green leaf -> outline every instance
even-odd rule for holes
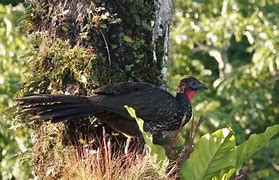
[[[161,147],[163,146],[153,144],[153,138],[151,133],[147,132],[144,131],[143,128],[144,121],[136,116],[136,114],[135,110],[131,107],[125,106],[125,107],[130,115],[131,117],[135,118],[138,124],[140,131],[141,131],[144,138],[145,142],[146,145],[149,150],[150,154],[156,156],[157,163],[168,164],[168,160],[169,161],[166,155],[164,147]]]
[[[279,124],[278,124],[267,128],[265,132],[258,134],[254,134],[249,137],[249,139],[235,149],[236,153],[236,168],[239,168],[243,162],[244,163],[247,160],[255,153],[260,149],[268,144],[269,140],[276,135],[279,134]]]
[[[124,41],[128,43],[132,43],[133,42],[132,38],[126,35],[124,35],[123,38]]]
[[[125,68],[126,71],[131,71],[134,66],[134,64],[129,64],[131,65],[126,65]]]
[[[235,138],[231,129],[224,129],[218,130],[210,135],[208,134],[205,135],[196,143],[195,148],[189,159],[185,161],[181,169],[181,175],[182,179],[192,180],[203,180],[210,179],[214,177],[214,179],[220,179],[224,180],[229,179],[236,170],[241,167],[241,165],[260,149],[265,146],[266,146],[270,139],[279,133],[279,125],[273,125],[275,126],[268,127],[264,133],[251,135],[249,139],[245,142],[239,146],[235,147]]]
[[[142,24],[142,25],[146,30],[150,31],[154,30],[153,29],[150,25],[145,22],[147,21],[143,21]]]
[[[215,176],[219,175],[220,171],[226,169],[228,170],[234,166],[235,160],[233,151],[235,147],[235,138],[231,129],[227,128],[218,130],[211,134],[207,134],[200,138],[196,144],[194,150],[187,161],[184,162],[181,169],[181,175],[182,179],[193,180],[203,180],[210,179]]]

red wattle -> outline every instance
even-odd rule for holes
[[[186,94],[189,99],[189,100],[193,100],[192,99],[195,95],[196,94],[196,90],[195,90],[189,89],[191,90],[187,90],[186,93]]]

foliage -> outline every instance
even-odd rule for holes
[[[196,144],[193,152],[188,160],[184,164],[181,168],[182,179],[204,180],[213,178],[218,179],[230,179],[232,173],[239,169],[244,162],[250,158],[257,151],[263,147],[269,142],[272,137],[279,134],[279,125],[273,125],[275,126],[268,127],[264,133],[251,135],[249,139],[242,144],[237,146],[235,144],[235,137],[233,132],[231,129],[225,128],[218,130],[211,134],[207,134],[200,138]]]
[[[0,179],[4,179],[21,178],[25,179],[29,178],[31,173],[29,163],[21,159],[23,158],[22,154],[26,153],[30,147],[29,136],[27,132],[28,128],[14,121],[12,123],[10,115],[13,112],[7,112],[4,110],[13,105],[13,99],[16,93],[19,89],[19,83],[22,71],[22,63],[19,59],[19,56],[23,51],[25,47],[26,38],[25,34],[16,27],[18,25],[20,17],[24,16],[24,9],[22,5],[13,6],[4,6],[0,4],[0,21],[3,22],[0,26],[0,115]]]
[[[197,143],[195,143],[194,150],[188,159],[182,163],[181,167],[176,167],[180,169],[180,176],[182,179],[193,180],[221,179],[225,180],[229,180],[232,175],[241,167],[243,163],[254,155],[257,151],[261,149],[268,144],[273,137],[279,134],[279,125],[273,125],[275,126],[268,127],[264,133],[251,135],[248,140],[241,144],[236,146],[235,136],[233,130],[230,128],[226,128],[220,129],[210,134],[207,134],[198,139]],[[157,164],[165,165],[168,160],[167,156],[165,154],[165,150],[162,146],[153,144],[152,141],[152,135],[148,132],[143,132],[143,120],[137,117],[135,110],[131,107],[125,107],[131,116],[137,120],[140,129],[143,135],[145,142],[145,144],[148,149],[147,153],[152,156],[156,157]]]
[[[183,162],[180,168],[180,177],[183,179],[192,180],[220,179],[228,179],[241,167],[243,163],[254,155],[258,151],[268,144],[273,137],[279,134],[279,125],[273,125],[275,126],[268,127],[264,133],[251,135],[248,140],[241,144],[236,146],[234,131],[230,128],[226,128],[220,129],[210,134],[207,134],[198,139],[197,143],[195,143],[194,151],[190,155],[189,159]],[[144,137],[145,143],[148,148],[148,153],[152,156],[157,157],[157,164],[164,164],[169,161],[162,146],[153,144],[152,139],[152,135],[148,132],[143,132],[143,120],[136,116],[136,111],[131,107],[125,107],[131,116],[137,120],[140,129]]]
[[[10,4],[14,6],[15,6],[20,3],[23,3],[25,1],[23,0],[0,0],[0,4],[6,5],[10,5]]]
[[[168,79],[170,87],[177,87],[174,83],[187,74],[195,76],[206,83],[210,89],[205,93],[198,94],[193,103],[195,115],[203,114],[206,118],[205,122],[202,127],[200,134],[210,132],[218,128],[232,127],[235,133],[237,143],[241,143],[252,133],[257,133],[263,131],[265,127],[278,123],[279,112],[277,107],[279,102],[278,93],[278,56],[279,58],[278,49],[279,35],[278,26],[278,1],[249,1],[227,0],[221,1],[213,0],[209,1],[183,0],[178,0],[176,5],[175,18],[172,33],[172,42],[171,57],[168,67]],[[276,176],[276,169],[271,166],[279,163],[279,157],[276,151],[276,143],[275,143],[254,156],[252,161],[247,164],[249,171],[248,176],[252,179]],[[272,141],[278,142],[278,137]]]

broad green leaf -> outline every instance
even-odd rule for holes
[[[254,134],[249,137],[249,139],[240,145],[237,146],[234,150],[235,159],[235,163],[234,168],[230,169],[230,171],[222,176],[221,180],[229,180],[230,178],[236,170],[237,169],[239,169],[244,162],[249,159],[259,150],[268,144],[268,143],[271,139],[273,137],[279,134],[279,126],[278,124],[267,128],[265,132],[258,134]]]
[[[194,150],[187,161],[184,162],[181,169],[181,175],[182,179],[193,180],[203,180],[210,179],[215,176],[219,174],[221,170],[228,169],[233,167],[235,163],[234,155],[233,151],[235,147],[235,138],[231,129],[225,128],[217,131],[211,134],[207,134],[200,138],[196,144]]]
[[[130,107],[126,106],[125,107],[129,113],[131,117],[135,118],[138,124],[140,131],[141,131],[145,141],[146,145],[148,148],[151,155],[153,155],[157,156],[157,162],[160,163],[166,164],[168,163],[168,159],[166,155],[164,147],[161,147],[163,146],[153,144],[153,138],[151,133],[147,132],[144,131],[143,128],[144,121],[136,116],[136,113],[134,109]]]
[[[215,132],[210,135],[208,134],[202,137],[197,143],[193,152],[190,157],[183,165],[181,170],[181,174],[183,179],[192,180],[204,180],[214,178],[215,179],[228,180],[237,169],[256,152],[263,147],[268,143],[270,139],[279,133],[279,125],[273,125],[275,126],[268,127],[264,133],[257,134],[251,135],[249,139],[245,142],[239,146],[235,147],[235,138],[233,135],[231,130],[226,128],[219,130]]]
[[[278,124],[267,128],[265,132],[258,134],[254,134],[249,137],[249,139],[242,144],[236,147],[238,148],[235,149],[236,153],[236,165],[235,163],[236,168],[239,168],[241,165],[243,163],[250,158],[251,158],[252,155],[258,151],[258,150],[267,145],[271,138],[278,134],[279,134],[279,124]]]

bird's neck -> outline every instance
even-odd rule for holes
[[[176,99],[178,103],[184,110],[184,108],[188,108],[190,107],[191,109],[191,105],[189,97],[184,94],[178,92],[176,95]]]
[[[181,119],[185,118],[185,123],[183,125],[191,119],[192,115],[192,108],[189,98],[184,94],[178,92],[176,95],[176,99],[179,105]],[[186,117],[183,116],[186,115]]]

